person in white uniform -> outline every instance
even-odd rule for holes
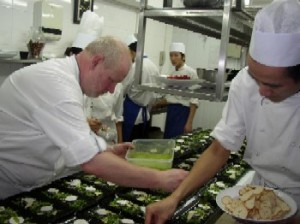
[[[87,10],[82,15],[78,29],[77,35],[73,41],[72,46],[67,48],[65,51],[65,56],[69,56],[78,54],[79,53],[90,43],[97,38],[101,36],[103,29],[104,21],[104,17],[99,15],[94,12]]]
[[[164,139],[172,138],[182,134],[191,132],[193,128],[192,126],[194,117],[199,103],[198,99],[179,96],[173,95],[166,95],[167,110],[167,114],[164,133]],[[196,71],[185,63],[185,44],[175,42],[170,45],[170,59],[173,66],[175,66],[175,70],[168,75],[175,76],[185,76],[191,79],[198,79]]]
[[[232,82],[227,103],[224,108],[222,117],[211,134],[216,139],[197,161],[189,175],[175,191],[167,198],[159,203],[150,205],[147,209],[146,224],[154,223],[159,224],[163,223],[172,215],[180,201],[212,178],[227,161],[231,151],[238,151],[246,136],[247,146],[244,158],[257,173],[252,183],[281,190],[291,196],[298,205],[298,215],[285,223],[300,223],[299,209],[300,205],[300,170],[299,166],[300,156],[300,63],[300,2],[296,0],[279,0],[271,3],[258,12],[255,19],[248,61],[248,66],[241,70]]]
[[[113,93],[106,93],[96,98],[84,96],[84,105],[85,113],[87,117],[89,124],[91,128],[94,132],[102,137],[106,140],[108,144],[120,143],[122,142],[123,100],[123,95],[122,84],[118,82]],[[80,22],[79,29],[76,37],[73,42],[71,47],[69,56],[76,55],[82,51],[87,45],[97,38],[101,36],[104,20],[104,18],[89,10],[84,12]]]
[[[83,93],[92,98],[108,92],[113,92],[116,85],[124,79],[131,66],[131,58],[127,47],[124,43],[113,37],[103,37],[91,42],[79,55],[58,59],[53,59],[23,68],[10,75],[2,84],[0,90],[0,199],[22,192],[47,184],[54,180],[81,170],[120,185],[127,186],[149,188],[159,188],[170,191],[175,189],[187,173],[182,170],[159,171],[135,166],[127,162],[124,157],[128,148],[133,146],[129,143],[117,144],[107,149],[106,141],[92,133],[83,110]]]
[[[127,76],[122,83],[123,84],[125,97],[123,107],[123,116],[124,118],[122,132],[123,130],[123,141],[131,141],[135,139],[142,138],[148,138],[148,133],[151,107],[154,102],[158,96],[156,93],[148,91],[142,91],[134,88],[135,70],[136,69],[135,62],[137,44],[137,40],[134,35],[130,35],[126,41],[131,53],[133,64]],[[143,84],[151,84],[156,83],[156,78],[160,75],[157,66],[145,55],[143,58],[143,64],[141,82]]]
[[[97,126],[95,131],[98,135],[102,137],[110,144],[119,143],[123,142],[122,137],[123,108],[123,88],[121,83],[118,83],[115,88],[113,93],[106,93],[96,98],[89,97],[85,97],[84,104],[86,116],[89,118],[90,124],[97,122],[98,123],[94,125]]]

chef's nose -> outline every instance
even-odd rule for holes
[[[260,95],[266,97],[270,97],[272,94],[272,89],[269,87],[264,85],[260,85],[259,87],[259,91]]]
[[[114,93],[114,92],[116,85],[117,84],[111,84],[109,88],[108,89],[109,94],[110,93]]]

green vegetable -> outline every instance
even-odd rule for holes
[[[1,224],[4,223],[9,223],[9,221],[11,218],[17,223],[19,222],[19,218],[23,218],[22,217],[18,215],[15,211],[8,207],[0,206],[0,222]]]
[[[146,152],[134,152],[134,149],[129,155],[130,157],[128,158],[137,158],[150,159],[165,160],[172,159],[172,155],[170,154],[157,154]]]
[[[87,202],[81,199],[77,199],[73,201],[68,201],[64,200],[69,196],[73,196],[74,195],[64,192],[60,191],[53,193],[55,192],[51,192],[47,191],[48,192],[43,192],[44,195],[50,198],[58,200],[70,207],[73,208],[77,209],[81,209],[85,207],[87,204]]]

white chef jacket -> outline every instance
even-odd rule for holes
[[[181,105],[189,107],[191,105],[189,104],[194,104],[198,106],[199,102],[200,101],[196,98],[192,98],[179,96],[173,95],[166,95],[166,99],[168,103],[173,104],[181,104]],[[188,65],[184,64],[179,70],[175,70],[170,73],[170,75],[187,75],[192,79],[198,79],[198,77],[196,71]]]
[[[86,120],[83,110],[83,94],[79,84],[79,70],[74,56],[61,59],[55,59],[29,66],[15,72],[5,80],[0,89],[0,199],[23,191],[27,191],[73,172],[74,168],[78,170],[80,164],[88,161],[98,153],[106,148],[106,143],[102,138],[98,137],[91,132]]]
[[[134,88],[132,88],[133,86],[136,65],[134,62],[128,74],[122,83],[124,87],[124,91],[129,97],[132,101],[141,106],[147,106],[154,102],[154,100],[159,96],[155,93],[150,91],[138,90]],[[159,72],[157,67],[148,57],[144,57],[143,60],[142,78],[141,82],[142,84],[157,83],[157,77],[159,76]],[[135,124],[138,124],[143,123],[142,114],[142,110],[141,108],[137,117]],[[148,108],[147,112],[147,116],[148,120],[150,119],[149,108]]]
[[[85,112],[87,117],[92,117],[100,120],[101,122],[102,123],[106,125],[110,128],[110,132],[114,131],[116,136],[117,132],[116,127],[116,122],[122,122],[123,120],[123,88],[121,83],[118,83],[115,88],[114,92],[110,93],[108,92],[96,98],[93,98],[85,96],[84,99],[84,104]]]
[[[300,208],[300,168],[299,164],[300,158],[300,94],[299,92],[279,103],[275,103],[263,97],[259,93],[259,88],[255,80],[251,78],[246,67],[239,72],[232,82],[230,89],[228,100],[224,108],[221,120],[219,121],[212,134],[226,149],[236,151],[240,148],[245,137],[247,140],[247,147],[245,153],[244,158],[260,176],[264,179],[267,186],[276,187],[299,198],[297,202]]]

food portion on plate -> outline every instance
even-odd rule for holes
[[[184,80],[189,80],[192,78],[188,75],[170,75],[166,77],[168,78],[166,79]]]
[[[183,88],[187,88],[196,85],[200,84],[204,81],[203,80],[197,79],[190,79],[192,78],[188,75],[161,75],[156,77],[157,81],[158,84],[162,84],[166,86],[178,87]]]
[[[297,210],[297,206],[293,199],[286,194],[282,192],[273,189],[260,186],[250,185],[244,186],[237,186],[230,188],[226,189],[219,194],[217,198],[217,203],[221,209],[235,217],[240,219],[249,220],[253,220],[262,222],[275,221],[285,219],[293,215]]]

